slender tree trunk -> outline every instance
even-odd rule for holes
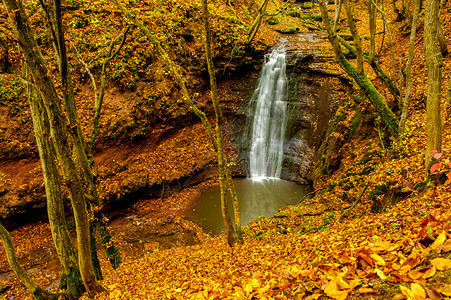
[[[61,287],[66,289],[66,295],[71,299],[77,299],[83,294],[84,290],[83,284],[80,276],[77,258],[68,233],[61,190],[61,183],[58,169],[54,160],[56,156],[55,149],[50,139],[50,127],[47,115],[41,97],[34,87],[27,83],[27,90],[31,113],[33,121],[36,140],[38,148],[44,179],[44,183],[46,192],[48,216],[53,239],[62,267]]]
[[[374,5],[372,0],[367,0],[368,12],[369,16],[370,42],[370,50],[369,54],[370,64],[372,64],[375,60],[376,43],[375,39],[376,33],[376,10],[375,5]]]
[[[254,38],[256,34],[257,33],[262,20],[262,18],[266,10],[267,2],[268,4],[269,0],[264,0],[264,1],[260,7],[259,10],[257,17],[255,18],[248,31],[248,35],[247,44],[250,44]]]
[[[395,60],[394,55],[394,44],[390,28],[384,11],[383,8],[379,8],[374,1],[376,0],[370,0],[372,1],[374,6],[382,15],[384,23],[384,31],[386,27],[389,37],[390,46],[391,50],[390,52],[392,71],[392,83],[396,82]],[[398,93],[393,93],[393,94],[397,101],[397,105],[399,108],[400,103],[399,102],[399,98],[400,94],[398,88],[395,83],[395,86],[398,91]],[[382,50],[383,43],[381,44],[381,48]]]
[[[76,107],[72,80],[70,75],[62,21],[61,0],[52,0],[52,14],[50,22],[53,26],[55,39],[55,47],[57,50],[57,54],[65,108],[69,121],[71,135],[78,164],[83,171],[83,177],[89,187],[90,203],[90,212],[93,216],[94,221],[90,226],[97,228],[107,255],[114,268],[117,268],[121,260],[120,256],[114,244],[111,240],[111,236],[105,222],[103,222],[103,214],[101,209],[94,209],[93,206],[100,206],[95,178],[92,172],[92,164],[89,163],[88,156],[85,150],[85,145]],[[92,257],[95,270],[96,278],[101,280],[101,276],[100,264],[98,258],[93,227],[90,231],[92,243],[91,244]],[[98,118],[94,118],[94,129],[98,129]],[[101,106],[96,107],[96,115]],[[93,150],[88,146],[88,151]],[[91,156],[93,154],[88,152]]]
[[[346,12],[348,21],[348,25],[350,29],[355,44],[357,61],[357,72],[359,73],[363,73],[363,54],[362,50],[360,37],[357,30],[354,20],[354,18],[352,10],[348,0],[343,0],[343,2]]]
[[[143,23],[136,18],[136,16],[124,8],[118,0],[111,0],[121,11],[123,15],[134,23],[147,37],[150,42],[155,45],[160,55],[171,72],[180,88],[183,96],[183,100],[190,106],[195,115],[199,117],[216,152],[217,150],[217,141],[211,125],[205,113],[196,107],[189,93],[184,80],[181,76],[179,72],[167,53],[157,40]],[[228,168],[226,168],[226,174],[227,184],[234,206],[234,207],[238,213],[238,203],[232,177]],[[236,221],[237,228],[241,228],[241,223]],[[235,219],[240,219],[239,213],[235,215]],[[236,232],[240,236],[241,232]]]
[[[446,42],[446,39],[444,35],[442,25],[440,21],[440,14],[441,6],[440,8],[437,15],[437,21],[436,19],[437,25],[436,23],[437,29],[437,38],[439,43],[440,49],[442,56],[447,56],[449,52]]]
[[[448,87],[446,96],[446,100],[445,104],[446,110],[447,119],[450,120],[451,118],[451,76],[448,81]]]
[[[25,60],[33,77],[35,83],[40,87],[39,91],[42,97],[47,114],[49,118],[51,138],[54,144],[66,187],[69,193],[74,214],[77,236],[78,254],[79,266],[84,285],[89,295],[93,295],[103,289],[98,285],[94,276],[90,250],[89,224],[83,187],[75,164],[72,159],[66,124],[59,101],[60,101],[56,90],[39,49],[21,3],[14,0],[2,0],[5,6],[11,23],[24,55]]]
[[[427,69],[428,80],[426,112],[427,138],[426,157],[425,164],[428,171],[431,160],[431,151],[435,150],[441,153],[442,133],[441,111],[440,107],[441,95],[442,67],[442,56],[437,39],[438,24],[437,20],[440,2],[439,0],[427,0],[425,10],[424,40],[425,54]]]
[[[332,45],[336,58],[343,70],[355,80],[355,81],[364,92],[377,111],[379,115],[393,136],[398,136],[398,121],[393,113],[387,105],[385,100],[379,93],[364,72],[359,73],[358,70],[347,61],[341,49],[336,33],[332,29],[330,20],[324,0],[319,0],[319,4],[321,11],[322,18],[328,33],[328,38]]]
[[[382,81],[384,85],[388,88],[390,92],[395,98],[396,99],[398,99],[401,93],[397,86],[391,79],[383,70],[380,65],[374,58],[371,62],[371,57],[364,54],[363,57],[366,62],[369,63],[373,70],[376,74]],[[350,51],[357,54],[357,50],[351,45],[347,42],[341,37],[337,35],[337,38],[341,44],[342,44]]]
[[[49,293],[38,286],[37,284],[27,273],[21,266],[17,258],[11,238],[7,230],[0,223],[0,238],[2,239],[8,261],[12,269],[22,283],[27,289],[34,297],[36,300],[40,299],[44,300],[48,299],[52,299],[56,300],[59,295]]]
[[[219,176],[220,189],[221,209],[227,233],[229,246],[233,244],[235,239],[233,226],[228,212],[227,201],[227,187],[226,172],[227,164],[223,146],[223,137],[222,128],[223,118],[218,99],[217,92],[216,78],[211,49],[211,33],[209,23],[209,18],[207,0],[202,0],[202,14],[204,34],[206,55],[207,65],[209,74],[210,82],[211,96],[214,108],[216,119],[216,126],[215,128],[216,134]]]
[[[409,43],[409,55],[408,60],[406,66],[406,88],[399,125],[399,140],[401,140],[408,114],[408,110],[411,96],[412,84],[412,65],[414,58],[414,52],[416,33],[418,17],[419,16],[420,0],[414,0],[413,7],[413,14],[411,27],[411,31]]]

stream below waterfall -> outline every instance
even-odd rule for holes
[[[310,191],[310,187],[306,185],[299,185],[293,182],[277,179],[268,179],[257,181],[250,179],[236,179],[234,181],[239,203],[242,227],[246,225],[251,221],[262,216],[267,217],[271,217],[277,213],[280,208],[296,204]],[[184,213],[186,217],[200,226],[208,233],[214,235],[220,234],[225,232],[225,227],[221,213],[220,196],[220,190],[218,184],[205,190],[196,203],[194,207],[188,210]],[[233,208],[230,200],[228,207],[233,221]]]

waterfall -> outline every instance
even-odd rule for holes
[[[270,178],[279,178],[281,173],[283,156],[283,145],[286,126],[286,81],[287,83],[286,71],[285,50],[275,49],[271,54],[266,56],[266,61],[262,68],[261,77],[257,87],[252,97],[251,102],[255,107],[254,117],[252,131],[250,155],[250,177],[254,179]]]

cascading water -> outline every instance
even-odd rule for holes
[[[287,86],[285,51],[279,49],[266,56],[266,61],[262,67],[261,76],[256,89],[251,99],[250,106],[254,111],[250,114],[254,118],[248,120],[251,128],[247,133],[250,141],[250,179],[238,179],[234,180],[239,203],[242,226],[246,224],[261,215],[268,217],[277,213],[280,207],[295,204],[309,192],[309,187],[296,184],[296,183],[279,179],[282,169],[283,149],[288,113],[286,98]],[[186,212],[189,218],[201,226],[207,231],[213,234],[219,234],[226,231],[222,219],[220,200],[220,189],[215,186],[203,192],[196,204],[195,208]],[[229,211],[233,211],[230,204]]]
[[[250,102],[255,105],[255,111],[252,131],[250,155],[250,177],[255,180],[266,178],[279,178],[281,173],[283,156],[283,147],[286,125],[286,109],[287,105],[285,101],[286,95],[286,85],[287,81],[286,70],[286,59],[285,51],[280,49],[275,49],[271,54],[266,57],[266,61],[263,66],[260,80]]]

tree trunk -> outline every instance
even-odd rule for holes
[[[227,236],[229,245],[233,244],[235,240],[234,231],[228,211],[227,202],[227,189],[226,172],[227,164],[223,146],[223,139],[222,128],[223,118],[218,99],[217,92],[216,78],[211,49],[211,33],[209,23],[207,0],[202,0],[202,14],[205,45],[207,65],[209,74],[210,82],[211,96],[214,108],[216,119],[216,125],[215,129],[216,133],[216,139],[218,160],[219,176],[220,189],[221,209],[227,233]]]
[[[37,284],[27,273],[21,266],[18,261],[11,238],[7,230],[0,223],[0,238],[2,239],[6,254],[8,262],[14,272],[22,283],[27,289],[34,297],[36,299],[40,299],[44,300],[48,299],[52,299],[56,300],[59,295],[50,293],[40,288]]]
[[[103,219],[103,214],[101,209],[94,209],[93,206],[100,206],[95,178],[92,172],[92,164],[90,164],[85,149],[85,145],[76,107],[72,80],[70,75],[65,42],[64,31],[62,23],[61,0],[52,0],[52,11],[53,13],[51,23],[53,24],[55,35],[55,47],[57,50],[61,83],[66,112],[69,120],[70,132],[73,142],[73,146],[77,159],[77,163],[83,171],[84,179],[88,186],[91,199],[89,207],[94,220],[91,225],[93,227],[90,231],[91,237],[91,246],[92,256],[97,280],[102,278],[95,241],[94,229],[98,229],[99,234],[107,255],[114,268],[118,268],[121,258],[114,244],[111,240],[111,236]],[[94,118],[94,129],[98,128],[98,118]],[[96,106],[96,116],[100,108]],[[89,146],[87,150],[92,150]],[[93,153],[89,153],[91,157]]]
[[[448,121],[450,118],[451,120],[451,76],[448,81],[448,87],[446,97],[445,108],[446,106],[446,113]]]
[[[361,45],[361,41],[354,21],[354,18],[352,10],[348,0],[343,0],[343,2],[346,12],[348,21],[348,25],[350,29],[355,44],[357,61],[357,70],[358,74],[363,73],[363,54]]]
[[[398,122],[394,114],[388,107],[384,98],[379,93],[364,72],[359,73],[357,69],[348,62],[342,51],[336,34],[332,29],[326,6],[324,0],[319,0],[319,4],[321,11],[322,18],[328,33],[328,38],[331,43],[337,60],[344,71],[354,79],[373,105],[393,136],[398,136]]]
[[[93,295],[103,289],[98,285],[94,276],[90,250],[89,224],[83,187],[75,164],[71,156],[71,150],[68,138],[66,121],[63,115],[58,95],[37,44],[21,3],[14,0],[2,0],[5,6],[14,31],[23,52],[25,60],[33,77],[35,84],[40,87],[39,91],[41,95],[49,120],[51,137],[54,144],[66,187],[69,193],[74,214],[77,235],[78,257],[80,272],[85,287],[89,295]]]
[[[260,7],[259,10],[257,17],[255,18],[248,31],[248,35],[247,44],[250,44],[254,38],[256,34],[257,33],[262,20],[263,15],[265,12],[267,4],[270,1],[268,0],[264,0],[264,1]]]
[[[46,193],[48,217],[54,243],[62,266],[61,287],[65,287],[67,296],[71,299],[77,299],[83,294],[84,290],[83,284],[80,276],[77,258],[68,233],[61,190],[61,183],[58,169],[54,160],[56,156],[55,149],[50,139],[50,127],[47,115],[41,97],[34,87],[28,83],[27,88],[28,97],[40,159],[43,172],[44,182]]]
[[[376,32],[376,10],[375,5],[374,5],[372,0],[368,0],[367,2],[369,18],[369,22],[370,26],[369,25],[370,33],[370,49],[369,56],[370,64],[372,64],[375,60],[375,52],[376,44],[375,40]]]
[[[444,35],[442,25],[440,21],[440,17],[438,12],[437,19],[437,38],[439,43],[440,49],[442,56],[447,56],[449,52],[446,42],[446,39]]]
[[[397,99],[399,98],[401,92],[400,91],[396,85],[390,78],[383,70],[380,65],[375,59],[371,60],[371,57],[364,54],[363,57],[366,62],[369,63],[373,70],[380,79],[381,79],[384,84],[389,90],[392,95]],[[357,54],[357,50],[351,45],[347,42],[341,37],[337,35],[337,38],[340,42],[342,44],[350,51]]]
[[[408,60],[406,66],[406,88],[399,125],[399,140],[401,140],[408,114],[408,110],[411,96],[412,84],[412,65],[414,58],[414,51],[416,34],[417,24],[419,14],[420,4],[420,0],[414,0],[413,7],[413,14],[411,27],[411,31],[409,43],[409,55]]]
[[[180,88],[183,96],[183,100],[188,104],[196,116],[198,116],[202,122],[204,127],[215,150],[218,151],[216,138],[210,123],[205,113],[196,107],[189,93],[184,80],[181,76],[168,54],[157,40],[143,23],[136,18],[130,11],[126,10],[118,0],[111,0],[121,11],[123,15],[134,23],[147,37],[150,42],[155,45],[160,55],[171,72]],[[238,211],[238,203],[231,175],[228,168],[226,168],[226,175],[227,183],[234,207]],[[241,218],[238,213],[235,216],[237,228],[241,228],[241,224],[236,220]],[[236,233],[240,236],[240,231]]]
[[[440,107],[441,95],[442,67],[442,56],[437,39],[438,24],[437,20],[440,2],[439,0],[427,0],[425,9],[424,42],[426,63],[427,65],[428,84],[427,93],[426,118],[427,132],[427,143],[425,164],[428,172],[432,156],[431,152],[435,150],[441,153],[442,132],[441,111]]]

